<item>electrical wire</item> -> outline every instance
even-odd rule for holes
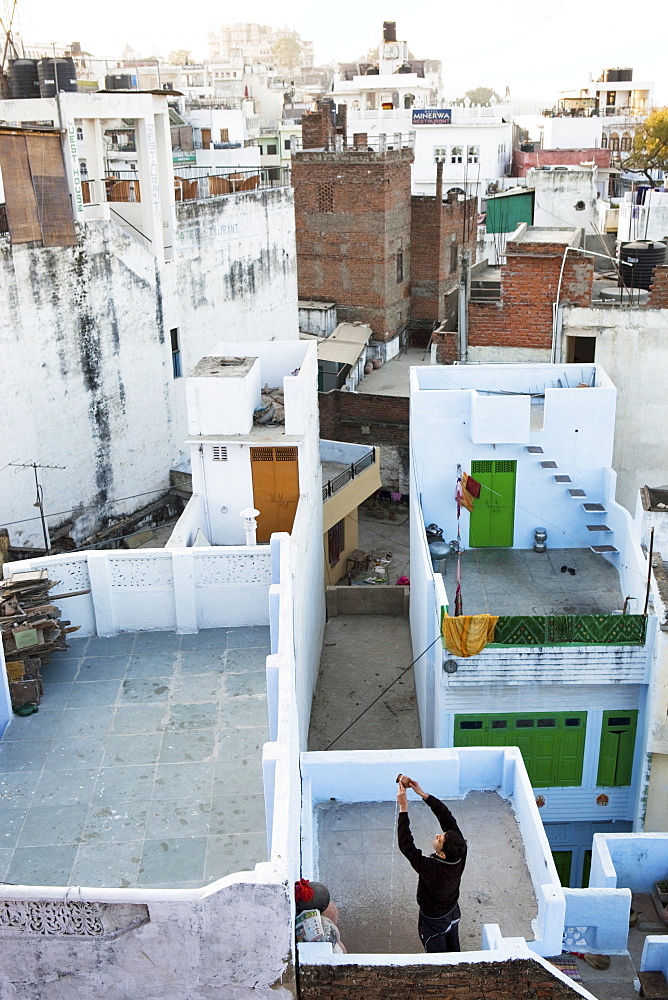
[[[339,735],[324,748],[326,752],[367,713],[414,665],[423,656],[441,639],[440,632],[437,637],[389,684]]]
[[[105,501],[100,504],[93,504],[70,509],[59,512],[45,513],[44,517],[56,517],[74,513],[78,514],[84,510],[99,509],[107,505],[118,503],[133,499],[158,493],[168,494],[169,489],[162,488],[130,496]],[[41,520],[39,516],[31,518],[22,519],[11,522],[3,522],[2,527],[8,527],[18,524],[22,524],[37,520]]]

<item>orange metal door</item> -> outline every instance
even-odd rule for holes
[[[268,542],[273,531],[291,531],[299,498],[299,488],[297,448],[251,448],[251,465],[253,489],[253,503],[260,512],[257,521],[257,542]]]

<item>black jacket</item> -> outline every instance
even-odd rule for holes
[[[426,917],[443,917],[452,910],[458,901],[461,876],[464,870],[466,859],[466,848],[461,858],[456,861],[449,861],[434,854],[426,856],[415,846],[410,827],[408,812],[401,812],[398,819],[398,840],[399,848],[419,876],[417,892],[417,903]],[[461,834],[453,815],[443,802],[430,794],[425,801],[437,818],[443,832],[452,830]]]

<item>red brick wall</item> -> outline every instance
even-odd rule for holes
[[[409,397],[382,396],[336,390],[328,393],[319,393],[320,435],[325,439],[379,445],[408,445]],[[363,426],[369,427],[369,433],[362,433]]]
[[[365,151],[334,153],[302,152],[293,156],[292,183],[294,188],[299,296],[303,299],[330,300],[336,302],[339,321],[369,323],[377,337],[392,333],[408,322],[410,310],[410,236],[411,216],[410,167],[413,157],[412,150],[397,150],[381,154]],[[397,253],[403,253],[403,281],[397,281]]]
[[[549,349],[552,341],[553,305],[556,299],[565,247],[561,244],[522,242],[508,242],[506,252],[507,263],[501,270],[501,301],[469,302],[469,344],[474,346],[523,347]],[[577,253],[570,253],[566,256],[559,300],[564,304],[590,306],[593,276],[593,259]],[[449,339],[439,346],[438,357],[441,363],[452,362],[447,345],[453,339],[450,334]]]
[[[333,145],[336,131],[332,118],[331,111],[327,108],[305,113],[302,118],[302,148],[307,149],[317,149],[328,148]]]
[[[471,251],[473,261],[477,234],[477,198],[473,197],[460,203],[455,197],[442,205],[439,217],[436,197],[413,196],[411,203],[411,319],[441,322],[446,316],[445,296],[457,284],[459,276],[459,264],[451,271],[451,247],[456,244],[458,253],[465,247]]]
[[[648,305],[653,308],[668,308],[668,265],[661,265],[656,267],[652,284],[650,289],[650,293]]]
[[[610,149],[590,148],[582,149],[536,149],[533,153],[523,152],[517,148],[513,152],[513,177],[525,177],[529,169],[536,166],[559,165],[574,165],[578,166],[584,162],[594,162],[597,167],[605,169],[609,168],[611,164],[611,153]]]
[[[519,959],[514,961],[475,963],[462,962],[455,965],[369,966],[358,965],[338,966],[311,966],[300,963],[299,982],[301,1000],[405,1000],[410,997],[420,1000],[430,997],[442,1000],[576,1000],[578,994],[537,962],[529,959]]]

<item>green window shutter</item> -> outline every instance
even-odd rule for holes
[[[597,778],[597,785],[602,786],[614,786],[616,783],[615,779],[616,773],[619,742],[619,737],[617,733],[604,731],[602,734],[599,757],[599,764]]]
[[[572,731],[566,730],[559,733],[559,750],[556,761],[555,785],[564,786],[580,786],[582,779],[582,772],[584,749],[584,729]]]
[[[616,772],[615,775],[615,785],[620,786],[631,785],[631,780],[635,739],[635,726],[633,728],[619,734],[619,739]]]
[[[487,733],[486,716],[481,716],[455,715],[454,746],[459,747],[482,746],[487,745],[488,739]]]
[[[558,738],[560,734],[555,730],[536,730],[533,741],[533,750],[531,767],[532,783],[533,787],[547,787],[557,783],[552,776],[557,760],[559,743]]]
[[[623,786],[631,783],[638,710],[605,711],[603,715],[597,784],[607,786]]]

